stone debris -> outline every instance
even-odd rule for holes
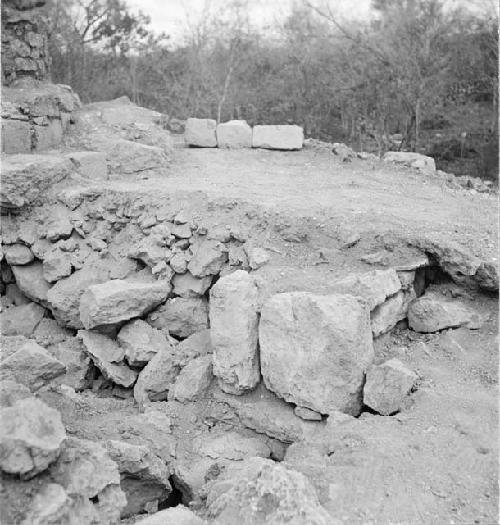
[[[61,451],[61,446],[67,436],[59,412],[36,398],[25,398],[14,402],[11,406],[0,408],[0,418],[2,422],[0,426],[0,469],[5,473],[17,475],[24,479],[29,479],[46,470],[58,457]]]
[[[170,471],[166,464],[146,446],[133,445],[121,441],[109,440],[104,444],[111,459],[116,462],[120,475],[120,486],[127,499],[127,504],[121,513],[121,517],[125,518],[139,513],[147,509],[147,504],[166,500],[172,489],[169,481]]]
[[[270,259],[270,257],[268,253],[265,249],[257,247],[252,247],[245,250],[248,258],[248,264],[252,270],[256,270],[267,264]]]
[[[88,374],[93,362],[85,351],[83,343],[77,338],[73,337],[70,339],[57,343],[49,345],[47,351],[55,358],[64,364],[66,368],[66,373],[53,380],[53,385],[65,385],[70,387],[77,391],[80,391],[89,386],[90,382]]]
[[[48,293],[51,287],[51,286],[44,277],[42,263],[36,261],[27,265],[21,266],[11,266],[14,275],[16,283],[20,291],[28,298],[43,305],[47,305],[48,299]]]
[[[197,400],[207,389],[210,385],[212,378],[212,355],[204,355],[196,358],[192,360],[182,369],[177,378],[169,393],[169,398],[183,403]]]
[[[163,348],[167,347],[168,343],[164,335],[158,330],[152,327],[143,320],[138,319],[131,322],[122,327],[117,336],[117,342],[124,351],[125,358],[130,366],[139,367],[143,367]]]
[[[62,342],[72,337],[72,333],[68,330],[61,326],[53,319],[47,318],[43,318],[37,325],[33,333],[33,339],[42,346],[46,347],[50,345],[54,345]]]
[[[416,298],[416,294],[413,290],[409,291],[405,291],[401,290],[373,309],[371,313],[371,325],[373,336],[378,337],[383,334],[388,332],[395,327],[398,322],[406,318],[408,314],[408,307],[412,300]]]
[[[176,274],[172,279],[173,293],[178,296],[186,298],[193,297],[200,297],[204,295],[212,283],[213,276],[210,275],[205,277],[199,278],[193,276],[190,272],[180,274]]]
[[[150,283],[143,283],[114,279],[101,284],[92,285],[82,294],[80,302],[80,318],[85,328],[89,329],[101,326],[112,325],[143,315],[164,301],[170,292],[170,286],[167,282]]]
[[[450,328],[456,328],[463,326],[472,329],[479,329],[483,323],[482,317],[476,312],[461,302],[446,300],[432,294],[427,294],[415,300],[409,305],[408,316],[408,320],[410,328],[417,332],[426,333],[431,333]]]
[[[217,125],[216,131],[217,143],[217,147],[222,148],[248,148],[252,147],[252,129],[245,120],[231,120]]]
[[[220,242],[213,240],[207,240],[200,243],[195,249],[194,254],[188,265],[188,269],[194,277],[205,277],[211,275],[215,275],[219,273],[228,259],[227,253],[223,250]]]
[[[31,336],[41,321],[45,314],[45,309],[41,306],[35,303],[30,303],[22,306],[13,306],[0,313],[0,325],[2,334],[7,336],[14,335],[22,335],[27,337]]]
[[[348,295],[317,296],[306,292],[293,292],[273,295],[263,306],[259,328],[261,371],[266,386],[285,400],[310,409],[322,414],[329,414],[333,409],[356,415],[360,413],[365,372],[372,362],[374,355],[368,308],[355,297]]]
[[[367,372],[365,385],[363,391],[363,400],[365,404],[380,414],[388,416],[400,410],[403,403],[406,397],[414,386],[418,378],[416,374],[407,368],[398,359],[392,359],[379,365],[372,366]]]
[[[493,262],[484,262],[480,264],[475,274],[475,279],[479,286],[483,289],[487,291],[494,292],[498,291],[499,287],[498,264],[499,263]]]
[[[202,147],[217,147],[216,128],[216,121],[211,119],[188,118],[186,122],[184,138],[185,144],[189,146]]]
[[[20,347],[11,353],[7,353],[0,363],[0,379],[11,379],[28,387],[31,391],[35,391],[47,384],[53,379],[65,373],[66,369],[64,364],[50,355],[43,347],[31,340],[26,340],[20,344]]]
[[[21,244],[12,244],[4,247],[4,257],[8,264],[13,265],[25,265],[30,263],[34,260],[34,255],[28,246]]]
[[[218,378],[221,389],[231,394],[240,394],[255,387],[260,380],[259,359],[257,350],[258,340],[257,287],[252,277],[246,271],[238,270],[232,274],[222,277],[210,290],[210,323],[213,352],[214,375]]]
[[[434,158],[413,152],[402,152],[388,151],[382,158],[383,161],[395,163],[422,170],[436,172],[436,167]]]
[[[303,148],[304,136],[303,129],[296,125],[258,125],[253,127],[252,144],[252,148],[260,148],[284,150],[299,150]]]
[[[169,300],[148,315],[147,322],[155,328],[166,331],[171,335],[176,337],[185,338],[195,333],[208,328],[208,304],[206,298],[196,297],[178,297]]]

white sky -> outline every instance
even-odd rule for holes
[[[205,5],[210,4],[212,9],[220,9],[224,4],[224,0],[125,0],[134,11],[138,9],[151,17],[151,27],[157,31],[164,31],[171,36],[173,42],[177,42],[181,39],[189,17],[194,21],[199,19]],[[282,21],[290,11],[294,1],[300,5],[300,0],[248,0],[250,20],[255,26],[261,28],[273,23],[277,19]],[[370,0],[330,0],[331,7],[338,13],[350,18],[366,17],[369,12]]]

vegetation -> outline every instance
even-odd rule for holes
[[[216,118],[223,121],[234,118],[245,119],[251,123],[296,123],[303,126],[307,135],[325,140],[346,142],[355,148],[382,152],[396,147],[433,154],[442,167],[453,167],[452,171],[491,177],[498,177],[498,48],[497,15],[494,5],[482,0],[473,9],[445,7],[445,0],[372,0],[374,17],[368,22],[342,21],[330,4],[304,0],[296,4],[286,18],[266,32],[251,26],[246,2],[233,0],[218,11],[208,3],[200,23],[190,26],[182,43],[172,43],[167,35],[152,33],[148,18],[142,14],[132,14],[123,0],[51,0],[50,37],[53,81],[72,85],[84,101],[108,99],[126,94],[135,102],[181,119],[191,116]],[[396,143],[390,138],[400,134]]]

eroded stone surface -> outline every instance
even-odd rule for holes
[[[212,357],[209,355],[198,357],[189,362],[180,372],[169,394],[169,398],[174,399],[181,402],[194,401],[202,395],[210,385],[212,378]]]
[[[168,345],[165,336],[158,330],[152,327],[143,320],[138,319],[123,326],[117,336],[117,341],[121,347],[125,352],[125,357],[127,361],[131,366],[138,367],[145,366],[157,352]]]
[[[220,148],[235,148],[252,147],[252,128],[243,120],[231,120],[217,125],[216,133],[217,139],[217,146]]]
[[[216,128],[216,120],[208,119],[188,118],[186,122],[184,140],[187,145],[199,147],[217,147]]]
[[[284,150],[298,150],[302,148],[304,139],[303,130],[301,127],[294,125],[258,125],[253,127],[252,146],[254,148],[262,148]]]

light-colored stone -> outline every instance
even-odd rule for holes
[[[189,298],[177,297],[169,300],[148,315],[147,322],[152,326],[160,330],[166,330],[170,335],[185,338],[208,327],[208,304],[205,298],[187,297]]]
[[[188,363],[180,372],[169,394],[169,399],[173,399],[180,402],[195,401],[204,393],[211,383],[212,375],[212,357],[209,355],[196,358]]]
[[[248,148],[252,147],[252,129],[245,120],[232,120],[224,123],[218,124],[216,129],[217,145],[220,148]]]
[[[53,357],[42,347],[33,341],[27,340],[15,351],[2,360],[0,364],[0,379],[12,379],[28,387],[31,391],[35,391],[42,387],[53,379],[65,373],[66,369],[63,363]]]
[[[479,314],[464,304],[457,301],[450,301],[431,294],[427,294],[415,300],[409,305],[408,314],[408,320],[410,328],[417,332],[426,333],[433,333],[448,328],[456,328],[462,326],[472,329],[477,329],[482,326],[483,320]]]
[[[377,412],[382,415],[391,415],[399,410],[404,400],[413,387],[417,379],[417,375],[405,367],[398,359],[392,359],[379,365],[372,366],[367,372],[365,385],[363,391],[363,399],[365,404]]]
[[[28,298],[43,305],[47,304],[48,295],[51,285],[44,279],[42,262],[36,261],[30,264],[22,266],[11,266],[18,287]]]
[[[186,122],[184,138],[186,145],[200,147],[217,147],[216,128],[216,121],[212,119],[208,119],[188,118]]]
[[[50,250],[45,254],[43,262],[43,273],[44,277],[48,282],[52,283],[70,275],[72,271],[72,255],[69,253],[57,250]]]
[[[11,380],[0,380],[0,408],[9,407],[15,404],[18,400],[26,399],[32,397],[32,393],[26,386]]]
[[[4,247],[4,256],[8,264],[13,265],[24,265],[28,264],[32,262],[35,257],[28,246],[21,244],[12,244]]]
[[[214,374],[219,380],[220,388],[229,393],[240,394],[255,387],[260,380],[259,361],[257,349],[258,340],[257,287],[252,277],[246,271],[238,270],[233,273],[221,278],[212,288],[210,292],[210,315],[211,337],[214,354],[213,356]]]
[[[213,277],[212,275],[200,278],[195,277],[189,272],[175,275],[172,280],[173,290],[174,294],[184,298],[191,297],[199,297],[203,296],[211,284]]]
[[[394,295],[390,297],[384,302],[373,309],[371,313],[371,324],[373,336],[376,337],[388,332],[395,327],[398,322],[406,318],[408,313],[408,308],[411,301],[416,298],[416,294],[414,290],[405,291],[401,290]]]
[[[168,343],[165,337],[161,332],[142,320],[138,319],[131,322],[122,327],[117,336],[118,343],[125,352],[125,357],[130,366],[138,367],[145,366],[154,356],[158,352],[163,348],[167,347]]]
[[[260,148],[284,150],[299,150],[303,147],[304,135],[303,130],[300,126],[294,125],[258,125],[253,127],[252,144],[252,148]]]
[[[18,475],[24,479],[29,479],[48,468],[50,464],[56,460],[60,453],[61,445],[67,436],[58,411],[49,407],[40,400],[33,398],[27,398],[16,401],[12,406],[0,409],[0,418],[2,422],[0,426],[0,469],[5,473]]]
[[[181,368],[185,367],[190,361],[195,359],[198,357],[214,353],[211,342],[210,331],[208,328],[199,332],[193,334],[185,339],[175,346],[174,357],[175,361],[178,365]]]
[[[385,161],[400,164],[418,169],[430,171],[435,171],[436,169],[434,158],[413,152],[399,152],[389,151],[383,156],[382,160]]]
[[[166,282],[146,283],[127,281],[117,279],[98,284],[89,286],[81,297],[80,304],[80,318],[85,328],[89,329],[100,326],[114,324],[144,315],[166,299],[170,291],[170,285]]]
[[[150,515],[136,522],[135,525],[206,525],[206,522],[204,521],[187,508],[180,505],[178,506],[169,508]]]
[[[85,330],[80,330],[77,335],[82,341],[86,352],[103,375],[107,379],[118,385],[128,388],[134,384],[137,378],[137,372],[129,368],[123,361],[125,353],[114,340],[104,335],[98,333]]]
[[[286,400],[323,414],[329,414],[333,409],[356,415],[360,412],[363,385],[365,372],[373,360],[374,355],[368,307],[354,297],[347,295],[318,296],[303,292],[277,294],[270,298],[262,308],[259,330],[261,372],[267,387]]]
[[[103,152],[85,151],[81,151],[79,152],[72,152],[67,154],[67,157],[71,160],[79,174],[85,177],[99,180],[106,179],[108,175],[108,169],[106,161],[106,157]]]
[[[0,326],[3,335],[23,335],[27,337],[31,336],[45,314],[45,309],[36,303],[30,303],[22,306],[13,306],[0,313]]]
[[[258,247],[252,247],[246,250],[248,258],[248,264],[252,270],[256,270],[265,265],[270,259],[269,255],[265,249]]]
[[[211,275],[215,275],[219,273],[228,259],[228,256],[226,252],[222,250],[223,247],[220,242],[213,240],[207,240],[202,242],[195,247],[193,256],[188,265],[188,269],[194,277],[205,277]]]
[[[91,366],[91,360],[84,348],[83,342],[76,337],[47,346],[47,351],[55,358],[62,362],[66,368],[66,373],[53,380],[53,385],[64,385],[78,391],[88,387],[88,373]]]
[[[304,407],[297,406],[294,410],[295,415],[307,421],[320,421],[323,419],[322,418],[321,414]]]

